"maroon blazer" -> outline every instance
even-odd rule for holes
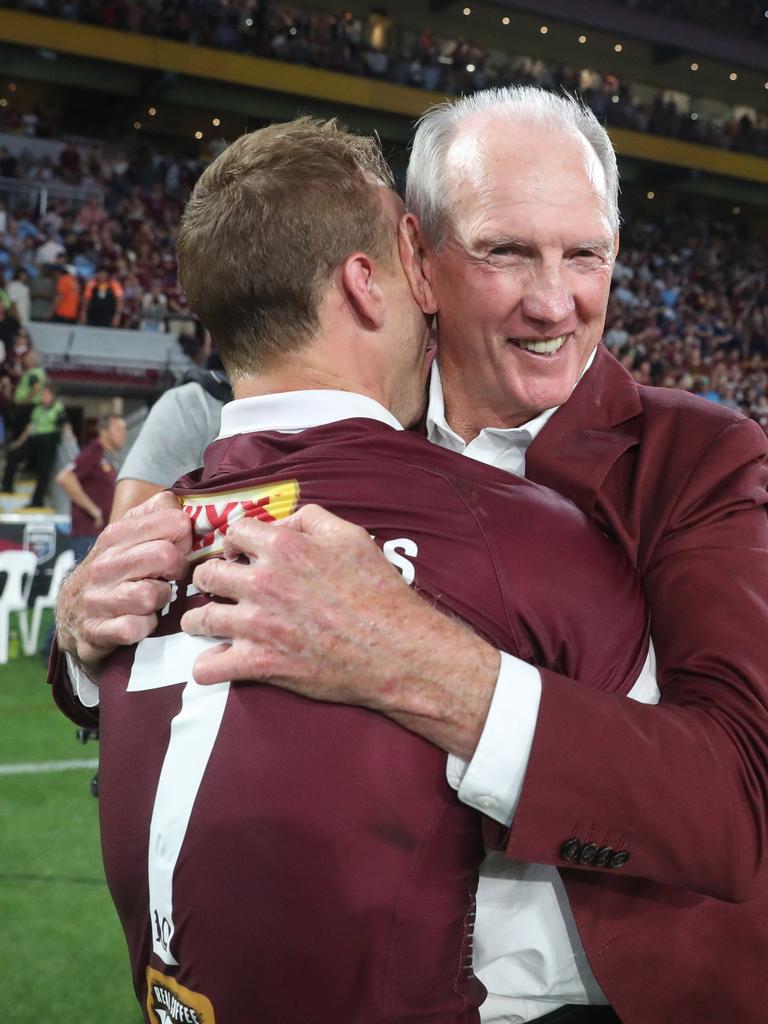
[[[636,567],[648,598],[662,699],[655,707],[569,683],[544,669],[540,715],[525,784],[506,846],[511,857],[556,865],[561,871],[591,969],[624,1024],[763,1024],[768,1018],[764,989],[768,960],[768,599],[767,441],[758,425],[731,411],[678,391],[641,387],[602,346],[591,369],[529,448],[526,475],[572,499],[620,543]],[[630,854],[620,873],[590,861],[591,845],[612,847]]]

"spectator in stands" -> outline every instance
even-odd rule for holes
[[[8,304],[3,303],[0,297],[0,341],[3,345],[5,350],[11,345],[18,330],[18,322],[13,315],[13,308],[9,299]]]
[[[123,291],[118,281],[111,276],[109,270],[103,266],[97,270],[95,277],[88,281],[84,292],[82,309],[80,315],[80,322],[91,326],[104,327],[119,327],[122,310],[123,298]]]
[[[91,196],[80,210],[76,220],[76,229],[84,232],[88,232],[95,228],[101,227],[107,219],[108,215],[104,207],[96,196]]]
[[[168,300],[162,289],[162,282],[154,280],[150,290],[144,294],[142,302],[143,317],[140,324],[141,330],[161,332],[166,330],[168,306]]]
[[[4,446],[12,428],[14,404],[13,403],[13,384],[10,376],[4,369],[0,373],[0,444]]]
[[[40,266],[50,266],[55,264],[60,256],[65,255],[65,248],[63,244],[52,237],[45,237],[43,242],[37,249],[35,256],[35,262]]]
[[[26,329],[22,328],[16,332],[11,345],[7,350],[3,370],[10,376],[14,390],[27,368],[25,361],[26,353],[34,347],[30,335]]]
[[[14,415],[14,436],[19,436],[27,426],[34,408],[41,400],[44,386],[46,382],[46,375],[44,369],[40,367],[37,353],[33,346],[22,335],[20,344],[18,334],[14,346],[14,356],[17,351],[21,352],[20,361],[22,372],[14,391],[15,410]]]
[[[109,519],[114,496],[117,474],[117,456],[125,445],[127,433],[125,420],[120,415],[111,415],[100,418],[98,438],[87,444],[74,461],[57,473],[56,480],[72,500],[72,548],[78,562],[82,560]]]
[[[53,268],[45,267],[30,280],[30,292],[31,306],[30,317],[32,321],[50,319],[53,311],[56,298],[56,281]]]
[[[13,303],[19,324],[24,327],[28,327],[30,318],[31,301],[30,299],[29,276],[26,270],[19,268],[15,273],[13,279],[7,287],[7,292]]]
[[[77,323],[80,304],[80,283],[74,267],[70,264],[61,264],[58,268],[58,279],[56,289],[56,298],[51,319],[54,322],[73,324]]]
[[[81,168],[81,163],[80,154],[77,148],[71,143],[67,143],[60,152],[59,157],[59,166],[62,178],[66,183],[75,184],[79,183]]]
[[[6,465],[0,489],[8,493],[14,493],[16,472],[22,461],[29,458],[33,464],[35,475],[35,487],[31,501],[27,507],[38,507],[43,506],[63,425],[66,421],[66,412],[52,385],[46,382],[42,385],[39,401],[33,406],[29,421],[17,439],[9,444]]]

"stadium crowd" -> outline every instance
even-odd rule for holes
[[[1,5],[88,23],[278,59],[456,95],[495,86],[534,84],[550,90],[577,92],[605,124],[768,156],[768,124],[764,115],[743,113],[721,120],[712,119],[695,110],[682,109],[672,96],[658,92],[651,101],[640,97],[637,86],[612,71],[560,65],[487,47],[471,39],[443,37],[426,28],[419,32],[396,26],[388,17],[365,21],[349,12],[304,11],[294,6],[274,5],[252,0],[235,5],[227,0],[207,0],[189,4],[171,0],[151,4],[125,0],[103,3],[92,0],[0,0]],[[711,0],[706,6],[727,9],[734,5]],[[45,130],[47,119],[41,114],[32,114]]]
[[[614,284],[606,322],[605,342],[640,383],[685,389],[750,415],[768,432],[768,274],[765,262],[765,243],[749,237],[741,224],[676,213],[654,223],[634,214],[623,231],[621,252],[614,269]]]
[[[194,334],[194,326],[176,279],[174,248],[175,232],[185,199],[202,166],[197,160],[161,156],[142,143],[129,150],[96,145],[85,151],[72,144],[65,144],[56,163],[51,156],[35,157],[23,151],[16,157],[0,146],[0,178],[51,186],[73,185],[89,198],[83,203],[53,197],[43,214],[21,203],[8,208],[16,196],[10,191],[5,200],[0,186],[0,269],[22,298],[16,303],[22,325],[32,319]]]
[[[67,143],[56,162],[23,154],[17,158],[0,149],[0,168],[21,180],[65,182],[92,193],[83,204],[53,199],[44,215],[24,205],[9,209],[0,199],[0,341],[4,349],[0,390],[7,433],[17,433],[21,421],[13,412],[14,394],[18,395],[23,373],[39,365],[27,331],[30,320],[189,333],[195,330],[176,276],[174,245],[179,218],[186,198],[203,165],[196,160],[158,153],[143,141],[132,148],[96,144],[86,151]],[[768,282],[763,247],[741,216],[726,221],[679,212],[654,221],[635,210],[623,235],[606,326],[606,343],[642,383],[683,388],[744,411],[768,430]]]

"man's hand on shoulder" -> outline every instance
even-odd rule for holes
[[[223,559],[210,559],[195,570],[193,581],[199,591],[234,603],[210,603],[186,612],[181,625],[189,633],[223,638],[230,645],[213,648],[197,657],[194,677],[202,684],[230,680],[262,680],[314,699],[366,706],[383,713],[460,757],[470,757],[483,729],[499,668],[499,653],[456,619],[444,615],[406,585],[362,527],[355,526],[311,504],[277,526],[252,520],[236,522],[227,532]]]
[[[98,672],[99,663],[118,646],[136,643],[150,634],[157,624],[157,612],[171,599],[170,581],[181,578],[187,573],[186,557],[192,545],[191,521],[170,492],[164,492],[127,513],[125,517],[109,526],[101,533],[89,555],[69,576],[62,587],[57,603],[57,640],[62,650],[76,658],[91,675]]]

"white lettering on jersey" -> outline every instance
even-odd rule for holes
[[[197,795],[220,728],[230,689],[229,682],[202,686],[194,682],[192,668],[197,656],[204,650],[221,642],[217,639],[176,634],[147,638],[138,644],[127,688],[128,692],[138,692],[184,683],[181,709],[172,721],[168,745],[159,778],[150,827],[148,854],[149,906],[154,952],[167,965],[178,965],[170,947],[174,933],[173,876]]]
[[[384,542],[382,549],[383,553],[389,562],[400,571],[405,582],[409,585],[413,584],[415,577],[415,567],[413,563],[403,556],[406,555],[410,558],[416,558],[418,554],[418,546],[413,540],[406,538],[398,538]]]

